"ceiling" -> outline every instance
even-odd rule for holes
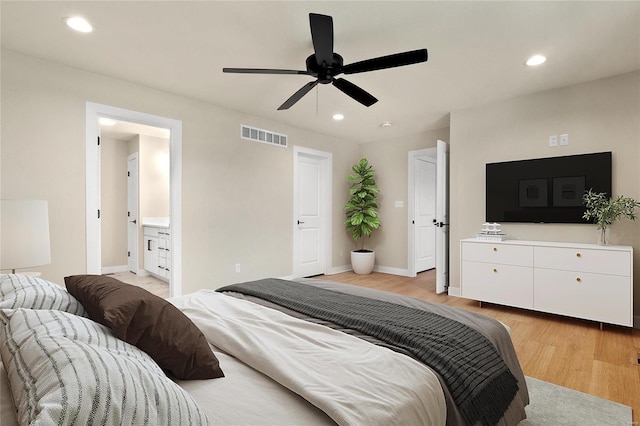
[[[155,88],[309,130],[361,142],[391,139],[449,126],[449,113],[498,100],[629,72],[640,69],[640,1],[577,1],[478,1],[468,2],[440,1],[252,1],[85,1],[1,1],[1,47]],[[380,101],[367,109],[330,85],[319,85],[289,110],[277,112],[277,107],[312,78],[301,75],[268,75],[222,74],[222,67],[305,69],[304,60],[313,52],[307,15],[311,12],[332,15],[335,35],[334,51],[342,55],[345,63],[426,47],[430,55],[427,63],[346,76],[351,81],[377,97]],[[77,34],[63,25],[62,18],[81,14],[95,26],[91,34]],[[522,65],[531,54],[542,53],[548,57],[548,62],[534,69]],[[345,120],[336,123],[331,117],[336,112],[344,114]],[[394,123],[391,127],[380,127],[385,120]]]

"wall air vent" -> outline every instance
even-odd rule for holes
[[[244,139],[270,144],[282,147],[287,147],[288,140],[287,136],[269,131],[268,130],[260,129],[244,125],[241,125],[241,138]]]

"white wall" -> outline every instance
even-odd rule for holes
[[[101,261],[102,267],[115,267],[127,265],[127,162],[128,148],[126,142],[120,140],[101,137],[101,153],[100,157],[101,167],[101,222],[101,232],[103,236],[101,250]]]
[[[479,230],[485,218],[485,163],[606,151],[613,151],[613,193],[640,199],[640,71],[622,75],[506,100],[451,114],[451,143],[450,147],[451,173],[451,263],[450,272],[451,286],[459,288],[459,240],[473,236]],[[503,224],[503,229],[511,239],[597,243],[596,225],[581,224]],[[613,243],[633,246],[635,250],[634,286],[635,316],[640,315],[640,222],[633,222],[625,219],[611,226],[611,239]],[[569,133],[570,144],[566,146],[548,147],[548,136]]]
[[[140,135],[139,138],[139,217],[170,217],[170,144],[169,139]]]
[[[3,50],[1,67],[2,155],[0,162],[0,196],[10,198],[35,198],[49,200],[52,264],[39,268],[45,278],[62,284],[64,275],[85,273],[85,106],[88,101],[181,120],[183,129],[183,292],[188,293],[200,288],[216,288],[226,284],[269,276],[286,276],[292,274],[292,203],[293,144],[333,153],[334,206],[342,205],[348,186],[344,176],[358,157],[358,144],[349,141],[306,131],[293,127],[228,110],[213,105],[12,52]],[[239,139],[240,123],[288,135],[290,146],[286,149]],[[342,209],[335,209],[333,220],[333,256],[331,267],[349,264],[349,238],[343,228]],[[242,263],[242,273],[235,273],[234,263]]]

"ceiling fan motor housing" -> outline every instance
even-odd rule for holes
[[[315,54],[310,55],[306,60],[306,68],[313,76],[318,78],[318,82],[322,84],[327,84],[332,82],[335,76],[342,72],[343,64],[343,57],[337,53],[333,53],[333,59],[331,65],[323,61],[321,65],[318,62]]]

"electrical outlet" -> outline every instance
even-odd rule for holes
[[[235,272],[237,273],[241,272],[241,265],[242,264],[238,263],[236,264],[235,265]]]
[[[564,145],[569,145],[569,135],[567,134],[563,134],[561,135],[560,136],[560,145],[566,146]]]
[[[549,135],[549,139],[548,143],[549,147],[554,147],[558,145],[558,139],[557,135],[551,135],[550,137]]]

